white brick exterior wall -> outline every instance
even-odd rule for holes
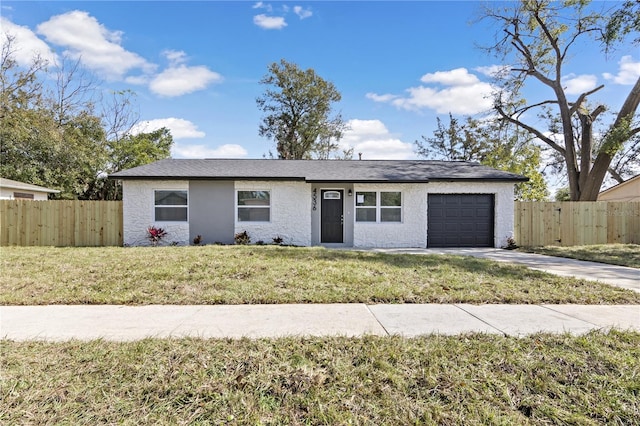
[[[163,244],[169,244],[173,242],[183,245],[189,245],[189,222],[155,222],[154,190],[188,190],[188,181],[167,181],[123,180],[123,233],[125,245],[150,245],[146,230],[151,225],[165,229],[168,233],[167,237],[163,240]]]
[[[427,229],[427,194],[425,184],[354,184],[354,201],[355,193],[365,191],[402,191],[402,222],[381,222],[377,223],[369,222],[354,222],[354,247],[426,247]]]
[[[513,236],[514,216],[514,183],[508,182],[434,182],[426,184],[427,192],[433,193],[484,194],[494,194],[494,239],[496,247],[501,247],[506,245],[507,238]]]
[[[513,235],[514,216],[513,205],[513,182],[434,182],[426,184],[353,184],[354,197],[351,202],[355,202],[355,193],[365,191],[402,191],[402,223],[371,223],[355,222],[353,229],[353,247],[427,247],[427,202],[429,193],[448,193],[467,194],[478,193],[495,195],[495,211],[494,238],[496,247],[504,246],[508,237]],[[234,193],[235,234],[246,230],[253,244],[260,240],[270,244],[274,237],[280,236],[285,244],[311,246],[311,184],[301,182],[237,181],[234,190],[268,190],[271,194],[270,222],[237,222],[237,197]],[[164,243],[189,244],[189,222],[154,222],[154,190],[189,190],[189,181],[162,181],[124,180],[123,185],[124,241],[125,245],[149,245],[146,230],[150,225],[162,227],[169,233]]]
[[[248,181],[236,181],[234,190],[270,190],[271,207],[270,222],[237,222],[237,205],[236,212],[235,233],[246,231],[249,235],[252,243],[262,240],[266,243],[271,243],[273,238],[279,236],[283,239],[283,243],[304,246],[311,246],[311,185],[303,182]],[[237,195],[234,202],[237,203]]]
[[[494,240],[497,248],[506,245],[507,238],[513,235],[514,215],[513,207],[514,191],[514,183],[504,182],[434,182],[426,184],[354,184],[354,192],[367,191],[402,191],[403,223],[372,223],[354,222],[354,247],[426,247],[428,234],[427,223],[428,207],[427,202],[429,193],[488,194],[494,194],[495,204],[494,231]]]

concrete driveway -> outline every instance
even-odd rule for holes
[[[611,285],[640,292],[640,269],[612,265],[543,255],[510,250],[491,248],[466,248],[444,249],[415,249],[371,249],[371,251],[389,253],[422,254],[442,254],[468,256],[489,259],[496,261],[525,265],[530,268],[562,276],[571,276],[584,279],[597,281]]]

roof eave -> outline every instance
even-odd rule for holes
[[[526,182],[530,180],[529,178],[525,177],[515,178],[517,177],[511,178],[503,178],[480,177],[476,178],[431,178],[430,182],[476,182],[480,181],[503,182]]]
[[[109,175],[108,178],[118,180],[205,180],[228,181],[242,181],[240,180],[249,181],[261,180],[263,181],[267,180],[272,181],[305,181],[305,178],[301,177],[268,177],[252,176],[248,177],[228,176],[123,176]]]
[[[364,179],[324,179],[307,179],[306,182],[316,184],[328,184],[333,183],[352,184],[356,183],[360,184],[375,183],[379,184],[390,183],[427,183],[430,181],[427,179],[403,180],[395,179],[391,180],[387,179],[372,179],[368,180]]]

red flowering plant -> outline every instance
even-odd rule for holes
[[[147,229],[147,237],[150,241],[153,246],[157,246],[164,237],[166,237],[167,233],[163,228],[158,228],[154,226],[149,226]]]

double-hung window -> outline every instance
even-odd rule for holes
[[[263,190],[253,191],[248,191],[242,190],[237,192],[237,218],[238,222],[270,222],[270,191]]]
[[[402,196],[401,192],[393,191],[386,191],[372,192],[356,192],[356,222],[402,222]]]
[[[170,221],[177,221],[186,222],[188,219],[188,192],[185,190],[154,190],[155,221],[159,222]]]
[[[356,192],[356,222],[377,222],[377,196],[376,192]]]
[[[401,192],[380,192],[380,222],[402,222],[402,201]]]

